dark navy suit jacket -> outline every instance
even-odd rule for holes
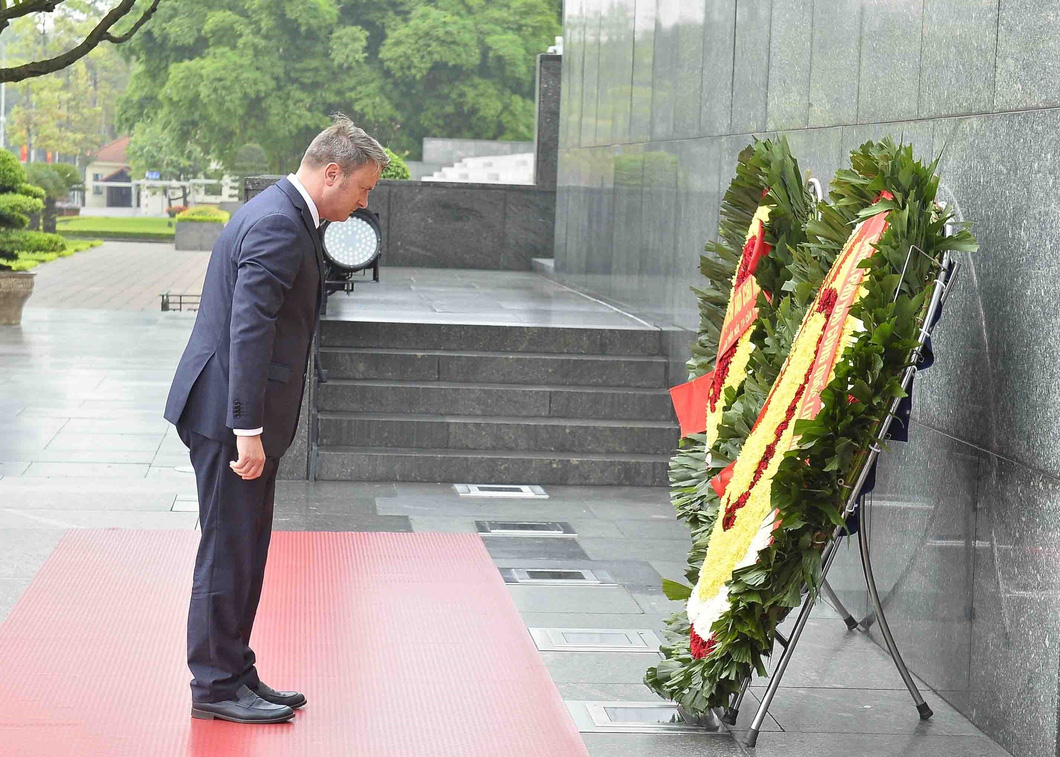
[[[261,438],[266,457],[281,457],[295,438],[311,342],[317,326],[323,292],[323,260],[320,238],[304,198],[287,178],[283,178],[236,210],[213,248],[204,283],[200,305],[189,341],[179,363],[166,401],[165,419],[229,446],[237,445],[233,429],[263,429]]]

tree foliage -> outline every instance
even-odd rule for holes
[[[96,17],[99,3],[94,0],[1,0],[0,5],[0,32],[7,30],[14,22],[34,15],[39,21],[44,15],[72,8],[75,15],[89,14],[85,18],[91,18],[84,31],[71,45],[54,54],[44,53],[28,61],[0,69],[0,81],[17,82],[63,70],[85,57],[103,42],[118,44],[128,41],[152,16],[161,0],[121,0],[104,8],[102,17]]]
[[[166,0],[143,30],[122,50],[135,60],[131,83],[119,105],[119,122],[133,133],[134,152],[146,153],[140,143],[165,132],[168,146],[181,149],[190,146],[232,168],[239,148],[250,142],[263,147],[272,172],[294,170],[310,140],[330,123],[329,113],[340,110],[397,153],[418,159],[423,136],[524,140],[532,138],[535,55],[546,50],[560,30],[557,0],[440,0],[427,4],[413,0],[218,0]]]
[[[84,157],[118,136],[114,122],[115,101],[127,85],[129,66],[113,45],[101,45],[61,71],[23,81],[7,90],[8,103],[11,108],[8,121],[8,143]],[[3,33],[7,62],[15,66],[44,57],[55,56],[77,44],[90,30],[98,17],[110,3],[99,0],[68,0],[49,14],[40,13],[16,19]]]

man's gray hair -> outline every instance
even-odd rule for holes
[[[314,168],[320,168],[332,162],[339,164],[344,176],[348,176],[352,171],[370,161],[375,163],[381,172],[387,167],[390,161],[383,147],[362,129],[356,126],[348,117],[341,113],[332,113],[333,124],[316,136],[304,154],[302,162]]]

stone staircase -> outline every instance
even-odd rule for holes
[[[435,181],[516,184],[532,184],[534,180],[534,167],[535,157],[533,152],[490,156],[473,156],[462,159],[453,165],[443,167],[432,174],[423,177],[421,181]]]
[[[668,460],[679,436],[668,394],[659,331],[593,328],[325,321],[322,325],[321,364],[328,372],[328,381],[320,387],[320,453],[317,477],[322,480],[398,481],[535,484],[666,485]]]

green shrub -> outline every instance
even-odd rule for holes
[[[0,149],[0,192],[10,192],[17,191],[21,185],[27,181],[25,171],[16,156],[8,150]]]
[[[16,193],[44,201],[47,196],[47,192],[45,188],[26,182],[20,184]]]
[[[18,191],[24,194],[31,194],[23,188],[30,185],[43,190],[45,195],[37,197],[42,200],[46,197],[54,199],[65,199],[68,193],[66,180],[55,168],[52,164],[40,163],[28,163],[25,168],[27,184],[22,184]],[[34,192],[32,196],[39,196]]]
[[[7,228],[21,229],[26,227],[29,221],[28,215],[43,211],[44,203],[40,200],[26,195],[15,193],[0,194],[0,226]]]
[[[74,164],[59,162],[52,165],[53,169],[57,172],[62,179],[67,192],[76,188],[83,189],[83,178],[80,170]]]
[[[19,251],[48,252],[61,252],[68,245],[62,235],[29,230],[10,232]]]
[[[32,260],[40,262],[49,262],[54,260],[61,256],[61,252],[46,252],[20,251],[18,254],[19,259],[24,260]]]
[[[381,179],[409,180],[411,176],[410,170],[403,158],[394,153],[388,148],[384,148],[390,160],[389,166],[380,174]]]
[[[184,211],[177,214],[176,221],[185,221],[226,224],[230,217],[230,214],[214,206],[193,206]]]
[[[24,271],[29,270],[43,263],[50,262],[61,257],[68,257],[74,254],[101,245],[103,240],[72,241],[64,244],[65,240],[57,235],[25,231],[9,232],[0,233],[0,257],[11,255],[4,265],[15,271]],[[15,246],[18,251],[6,252]]]
[[[0,270],[9,270],[19,272],[24,272],[36,267],[40,264],[41,261],[18,258],[19,259],[7,260],[2,261],[3,265]]]

